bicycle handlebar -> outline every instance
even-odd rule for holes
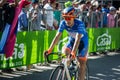
[[[47,54],[47,51],[44,56],[45,58],[45,62],[51,63],[51,60],[49,58],[50,55],[58,55],[58,59],[61,59],[66,57],[66,55],[61,53],[62,52],[52,52],[49,54]],[[74,66],[75,65],[74,60],[71,60],[71,62]],[[71,55],[70,54],[70,56],[71,56]]]
[[[60,52],[52,52],[49,54],[45,53],[44,55],[45,59],[45,63],[47,61],[48,63],[52,63],[51,62],[49,58],[49,56],[55,54],[53,55],[57,55],[60,56]]]

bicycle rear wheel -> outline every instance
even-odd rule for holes
[[[60,65],[56,67],[52,72],[50,76],[49,80],[67,80],[67,79],[64,67],[63,65]]]

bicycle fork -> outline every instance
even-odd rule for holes
[[[67,62],[67,58],[64,63],[64,67],[66,72],[67,78],[69,80],[71,80],[71,77],[69,72]]]
[[[64,66],[67,78],[67,80],[75,80],[75,76],[70,76],[70,71],[69,73],[68,66],[66,65]]]

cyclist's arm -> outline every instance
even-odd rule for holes
[[[80,43],[80,40],[82,36],[82,34],[78,34],[77,32],[75,39],[75,42],[73,47],[72,52],[75,54],[77,50]]]
[[[51,50],[53,50],[54,47],[58,42],[62,34],[62,32],[57,32],[57,33],[52,42],[49,48]]]

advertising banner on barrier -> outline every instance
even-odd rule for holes
[[[0,54],[0,69],[7,68],[15,67],[20,66],[32,64],[37,63],[42,63],[44,61],[43,52],[44,50],[48,49],[48,48],[54,37],[56,33],[56,31],[33,31],[29,32],[20,32],[17,34],[17,38],[14,50],[14,52],[12,57],[6,59],[4,56],[4,54]],[[90,28],[88,29],[89,41],[89,52],[103,51],[107,49],[116,49],[120,48],[120,28]],[[67,35],[69,35],[65,32],[63,32],[63,34],[59,42],[55,47],[53,51],[61,51],[63,45],[64,45],[68,38]],[[56,56],[55,56],[51,58],[53,59],[54,58],[55,60]]]
[[[116,49],[120,48],[120,44],[119,39],[120,41],[120,35],[119,37],[120,33],[120,28],[98,28],[100,29],[96,28],[90,28],[89,30],[88,28],[89,42],[89,52],[94,52],[108,50],[112,49]]]
[[[36,63],[40,63],[44,61],[43,53],[45,49],[46,51],[50,45],[50,44],[52,41],[56,33],[56,31],[33,31],[31,32],[20,32],[17,34],[17,38],[14,50],[13,56],[7,59],[4,56],[4,54],[0,54],[0,69],[5,68],[17,67],[18,66],[27,65]],[[63,41],[63,37],[64,39],[67,35],[65,32],[62,36],[58,46],[56,45],[54,49],[54,51],[60,51],[61,49],[60,45],[61,46],[62,46],[64,42]]]

